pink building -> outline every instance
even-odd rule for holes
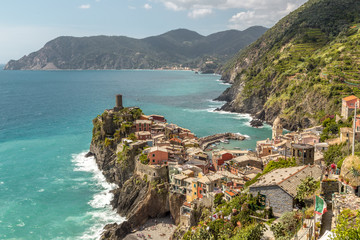
[[[306,144],[314,145],[320,142],[320,137],[314,134],[308,133],[310,134],[305,134],[301,136],[302,141],[301,142],[301,143]]]
[[[164,148],[158,147],[153,147],[149,149],[148,157],[150,166],[151,165],[156,165],[167,164],[169,157],[168,150]]]
[[[149,120],[136,120],[135,122],[136,132],[143,131],[151,131],[151,126],[152,122]]]

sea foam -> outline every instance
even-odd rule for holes
[[[87,212],[84,218],[93,223],[91,227],[84,232],[80,239],[99,239],[105,225],[107,224],[116,222],[118,224],[126,220],[124,218],[119,216],[111,207],[110,202],[113,198],[113,195],[110,191],[116,188],[116,184],[111,184],[107,182],[104,176],[100,170],[99,170],[94,158],[95,157],[91,157],[85,158],[86,152],[81,153],[72,155],[72,161],[75,166],[74,171],[79,171],[88,172],[92,173],[92,177],[95,184],[99,190],[88,203],[94,210]]]

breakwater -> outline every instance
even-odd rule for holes
[[[228,139],[237,140],[241,141],[245,139],[245,136],[235,133],[220,133],[218,134],[212,135],[200,138],[199,139],[199,144],[201,149],[204,150],[210,145],[220,141],[223,139]]]

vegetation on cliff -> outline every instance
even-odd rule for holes
[[[43,48],[16,61],[12,60],[5,67],[5,69],[13,70],[24,69],[151,69],[180,66],[194,68],[199,68],[208,73],[215,71],[219,66],[230,59],[234,54],[259,38],[267,29],[263,27],[252,27],[244,31],[230,30],[209,35],[210,36],[203,36],[195,32],[184,29],[175,30],[156,36],[140,39],[136,39],[120,36],[68,37],[59,37],[47,43]]]
[[[352,94],[360,96],[359,65],[360,47],[359,42],[360,2],[355,0],[311,0],[281,20],[254,43],[240,53],[224,67],[223,79],[234,83],[232,87],[225,91],[219,99],[229,101],[223,108],[228,110],[251,113],[264,120],[271,122],[278,116],[285,120],[285,128],[294,130],[316,124],[326,115],[336,113],[340,111],[341,98]]]
[[[264,218],[268,219],[272,218],[272,210],[262,207],[259,196],[254,197],[250,194],[241,194],[240,196],[236,196],[230,202],[221,201],[221,195],[216,196],[216,204],[219,204],[216,209],[216,214],[218,218],[213,220],[211,211],[202,211],[201,221],[198,226],[187,232],[183,237],[184,240],[219,239],[223,239],[260,240],[265,229],[263,223],[256,218]]]

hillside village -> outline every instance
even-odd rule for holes
[[[120,125],[126,125],[125,136],[117,146],[116,151],[119,161],[128,148],[137,150],[135,173],[142,178],[152,181],[168,182],[170,193],[182,196],[183,202],[178,214],[177,220],[179,236],[187,232],[183,239],[197,239],[194,234],[210,222],[223,221],[230,221],[242,211],[244,207],[233,208],[231,212],[224,214],[223,208],[246,197],[245,203],[253,198],[257,199],[256,211],[248,213],[250,218],[249,223],[258,222],[281,222],[283,216],[289,213],[301,214],[297,218],[296,227],[289,232],[295,236],[299,234],[297,239],[312,239],[311,236],[331,235],[330,230],[336,227],[336,217],[341,214],[343,209],[357,210],[360,206],[359,190],[360,182],[360,175],[349,174],[349,170],[345,172],[344,168],[340,169],[324,162],[324,154],[331,145],[345,143],[352,144],[353,138],[352,128],[346,127],[340,128],[339,137],[320,142],[324,126],[318,126],[295,132],[284,133],[280,117],[274,121],[272,129],[272,138],[262,140],[257,142],[255,151],[234,149],[211,149],[218,142],[227,142],[231,139],[244,140],[244,136],[228,133],[199,138],[189,130],[168,122],[164,116],[156,115],[144,115],[139,108],[122,108],[122,95],[117,95],[117,104],[114,109],[106,110],[104,114],[95,120],[104,122],[104,131],[110,131],[105,139],[105,145],[113,142],[116,135],[112,130],[113,119],[119,119],[119,113],[123,121]],[[311,200],[312,196],[306,201],[299,201],[299,187],[310,178],[321,185],[310,194],[318,194],[327,201],[328,209],[334,216],[319,215],[314,224],[314,205]],[[354,114],[355,107],[359,109],[360,99],[354,96],[343,97],[341,116],[336,116],[336,121],[344,121]],[[265,233],[265,239],[276,239],[280,236],[272,226]],[[355,139],[359,141],[360,133],[360,113],[355,123]],[[198,209],[208,209],[208,218],[200,218],[196,216]],[[137,112],[136,120],[132,123],[128,121],[129,111]],[[343,165],[347,164],[347,169],[354,169],[349,161],[345,159]],[[298,209],[307,209],[306,215]],[[321,222],[327,227],[321,228]],[[322,216],[328,218],[322,221]],[[175,233],[172,239],[177,239]],[[285,234],[286,237],[294,237]],[[236,223],[241,225],[242,221]]]

